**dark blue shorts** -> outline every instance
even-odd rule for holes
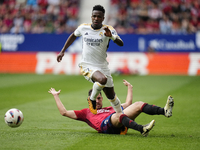
[[[108,117],[102,121],[101,125],[101,129],[102,133],[111,134],[126,134],[127,132],[127,127],[123,126],[119,128],[114,127],[111,122],[111,117],[114,113],[110,115]]]

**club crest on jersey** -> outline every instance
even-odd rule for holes
[[[100,32],[99,35],[101,37],[103,37],[103,32]]]

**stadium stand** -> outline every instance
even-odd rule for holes
[[[118,33],[125,34],[129,33],[132,34],[189,34],[194,33],[200,29],[200,1],[196,0],[111,0],[110,14],[108,23],[115,27]]]
[[[77,26],[78,19],[79,5],[79,1],[81,0],[1,0],[0,3],[0,33],[33,33],[37,34],[44,33],[55,33],[59,34],[64,33],[69,33],[73,31]]]
[[[110,4],[105,6],[108,13],[106,17],[106,24],[110,24],[116,29],[119,34],[191,34],[197,32],[200,28],[200,0],[110,0]],[[81,17],[78,13],[83,14],[85,8],[80,8],[86,5],[80,5],[81,1],[79,0],[0,0],[0,34],[9,33],[28,33],[33,34],[48,33],[57,33],[55,34],[69,33],[73,32],[75,28],[79,25]]]

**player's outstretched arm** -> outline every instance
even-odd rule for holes
[[[127,93],[126,102],[122,104],[122,105],[124,109],[130,105],[132,104],[133,94],[132,88],[134,87],[128,82],[129,81],[123,80],[124,85],[127,86],[128,90],[127,88]]]
[[[60,62],[61,61],[63,56],[64,56],[64,53],[69,46],[75,41],[76,37],[73,32],[68,38],[64,45],[64,46],[61,51],[57,56],[57,61]]]
[[[73,110],[67,111],[63,104],[62,103],[59,97],[59,95],[61,91],[62,90],[57,91],[53,88],[51,88],[48,92],[53,95],[56,102],[56,103],[61,115],[64,116],[74,119],[77,119],[77,117],[74,111]]]

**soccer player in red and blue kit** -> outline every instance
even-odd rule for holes
[[[164,108],[158,107],[160,106],[150,105],[148,104],[140,101],[132,104],[132,85],[124,79],[124,83],[128,88],[127,96],[126,98],[126,102],[122,104],[121,104],[123,111],[123,113],[116,113],[113,108],[114,107],[106,107],[102,108],[102,104],[103,98],[100,92],[96,99],[97,113],[96,115],[94,114],[87,108],[80,110],[66,110],[64,106],[60,100],[59,95],[61,90],[57,91],[53,88],[52,88],[48,91],[53,95],[56,102],[58,108],[61,114],[62,115],[72,119],[83,121],[87,123],[88,125],[96,130],[100,133],[115,134],[126,134],[128,128],[130,128],[139,131],[143,136],[147,136],[149,132],[153,127],[155,123],[155,120],[152,120],[149,124],[145,125],[140,125],[138,124],[134,121],[137,116],[142,112],[143,112],[150,115],[163,115],[167,117],[171,117],[172,115],[172,110],[174,103],[174,99],[170,96],[168,96],[167,101],[167,102]],[[92,91],[90,89],[89,94],[90,95]]]

